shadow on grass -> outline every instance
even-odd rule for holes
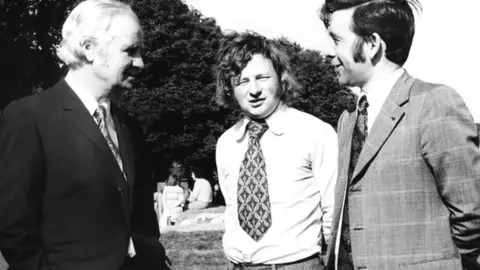
[[[206,269],[210,270],[220,269],[225,270],[228,266],[228,261],[223,253],[222,242],[223,231],[205,231],[179,232],[171,231],[162,234],[161,241],[165,248],[168,256],[172,260],[174,270],[193,269],[203,270]]]
[[[208,231],[178,232],[172,231],[162,234],[161,241],[167,252],[168,257],[172,260],[173,266],[173,270],[214,270],[219,269],[226,270],[228,266],[228,261],[223,253],[222,242],[223,231]],[[0,270],[6,270],[7,265],[0,253]]]

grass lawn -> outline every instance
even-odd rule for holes
[[[228,261],[225,256],[222,247],[222,241],[223,231],[203,231],[181,232],[170,231],[162,234],[161,241],[165,248],[168,256],[172,260],[174,270],[192,269],[205,270],[214,270],[219,269],[226,270],[228,266]]]

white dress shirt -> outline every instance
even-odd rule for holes
[[[382,76],[380,80],[375,82],[361,90],[359,97],[366,95],[367,99],[369,105],[367,109],[368,116],[367,123],[367,128],[369,132],[372,128],[374,123],[381,109],[394,85],[405,71],[403,68],[401,68],[390,74]],[[358,103],[357,106],[358,109]]]
[[[66,82],[79,98],[82,102],[92,117],[96,122],[95,118],[93,116],[99,105],[101,105],[106,108],[106,123],[108,132],[112,140],[118,149],[119,147],[117,136],[115,129],[113,120],[110,109],[111,105],[110,100],[106,99],[101,100],[100,103],[85,89],[81,85],[76,83],[72,78],[67,75],[65,79]]]
[[[320,242],[322,231],[326,240],[330,237],[332,216],[334,201],[334,190],[337,178],[337,165],[338,149],[337,136],[333,128],[316,117],[281,104],[275,113],[266,119],[269,128],[259,140],[265,158],[270,201],[271,207],[272,225],[258,242],[254,240],[240,227],[237,212],[237,184],[241,164],[248,145],[248,135],[245,129],[250,119],[244,118],[224,133],[217,142],[216,155],[219,183],[226,202],[225,219],[225,233],[223,239],[223,245],[226,255],[232,262],[276,264],[296,261],[310,256],[321,251]]]

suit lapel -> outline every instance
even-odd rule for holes
[[[352,112],[350,113],[344,112],[339,122],[339,155],[339,162],[338,167],[340,171],[338,173],[339,177],[335,189],[335,206],[332,225],[332,238],[328,247],[327,254],[330,254],[328,260],[331,264],[334,260],[333,254],[335,250],[337,234],[339,233],[339,227],[343,218],[343,212],[342,210],[344,206],[345,198],[348,185],[348,169],[350,160],[352,136],[356,120],[356,112]]]
[[[340,141],[339,140],[340,148],[340,160],[339,169],[341,170],[338,174],[342,176],[340,180],[341,182],[341,190],[344,191],[344,187],[346,187],[348,180],[348,172],[350,163],[351,155],[351,151],[352,137],[356,122],[357,115],[356,111],[346,114],[345,124],[342,127]]]
[[[114,156],[100,130],[92,117],[82,102],[66,82],[63,80],[55,86],[58,91],[60,105],[62,106],[65,113],[65,118],[77,128],[79,132],[88,138],[104,155],[104,157],[107,162],[115,180],[115,185],[112,187],[119,189],[125,187],[125,180],[123,174],[118,165]],[[123,202],[122,206],[127,207]],[[119,192],[119,197],[121,200],[121,196]],[[127,209],[124,209],[127,215]]]
[[[405,113],[405,108],[402,106],[409,100],[410,90],[415,80],[405,71],[404,74],[397,80],[390,93],[383,105],[377,117],[367,138],[354,171],[351,182],[352,183],[351,188],[354,183],[360,180],[358,176],[367,166],[372,160],[384,144],[403,117]]]
[[[60,90],[63,96],[63,108],[66,113],[66,117],[77,127],[79,131],[92,141],[92,143],[102,151],[106,155],[110,157],[114,161],[116,166],[118,167],[111,151],[105,139],[96,124],[93,118],[85,107],[82,102],[65,81],[62,81],[58,84],[63,84],[59,86],[65,89]]]

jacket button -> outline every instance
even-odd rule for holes
[[[118,188],[118,192],[122,195],[124,195],[125,191],[125,189],[123,188]]]

